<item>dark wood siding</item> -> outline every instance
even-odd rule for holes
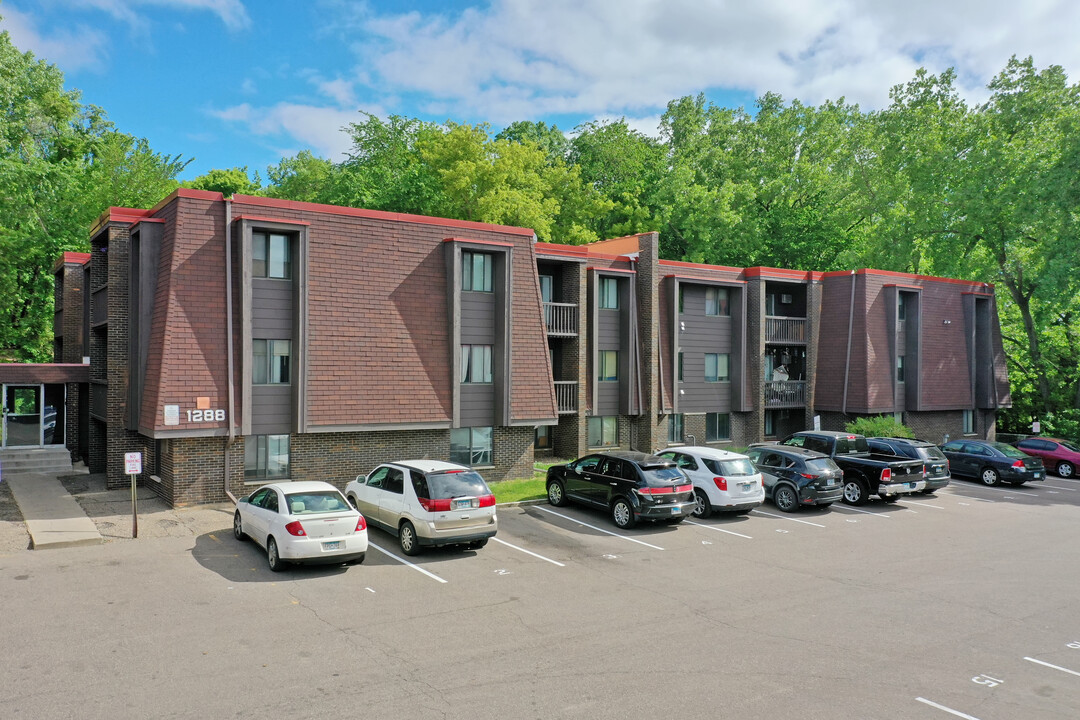
[[[490,383],[484,384],[461,384],[460,389],[460,423],[462,427],[489,426],[494,425],[494,385]]]
[[[291,339],[293,335],[293,285],[291,281],[253,278],[251,307],[252,313],[252,338]]]
[[[252,410],[251,431],[253,435],[268,434],[285,434],[292,431],[292,387],[288,385],[258,385],[252,387]]]
[[[730,316],[705,316],[705,286],[681,283],[683,298],[683,312],[679,314],[679,345],[683,354],[683,381],[678,384],[679,389],[678,408],[679,412],[729,412],[731,408],[731,382],[705,382],[705,357],[706,353],[729,354],[729,374],[733,371],[732,321]]]

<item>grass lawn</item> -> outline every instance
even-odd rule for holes
[[[503,503],[546,498],[546,482],[544,474],[537,474],[533,478],[525,479],[508,480],[490,483],[489,485],[496,498],[497,503]]]

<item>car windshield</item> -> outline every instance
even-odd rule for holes
[[[1080,446],[1074,443],[1067,441],[1062,440],[1057,442],[1063,447],[1073,452],[1080,452]]]
[[[335,491],[321,491],[300,492],[285,495],[289,514],[296,515],[304,515],[347,511],[352,509],[342,495]]]
[[[703,458],[704,463],[709,470],[716,475],[723,476],[743,476],[756,474],[756,470],[748,459],[734,459],[722,461],[718,461],[710,458]]]
[[[838,471],[841,469],[829,458],[813,458],[805,461],[807,469],[819,472],[827,472]]]
[[[459,471],[455,472],[433,473],[427,475],[428,486],[430,494],[428,499],[447,499],[468,496],[482,496],[489,495],[490,491],[481,475],[473,471]]]
[[[655,481],[668,482],[674,480],[682,479],[684,476],[680,470],[674,466],[659,466],[653,465],[643,467],[642,470],[647,481]]]
[[[941,460],[945,459],[945,457],[941,451],[937,447],[931,446],[927,446],[923,447],[915,447],[917,454],[924,459]]]
[[[868,443],[864,437],[850,436],[842,436],[836,438],[835,455],[870,453]]]
[[[1025,458],[1029,456],[1022,451],[1010,445],[994,442],[996,443],[987,443],[989,446],[994,448],[1007,457],[1016,458]]]

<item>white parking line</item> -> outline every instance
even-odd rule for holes
[[[524,553],[556,565],[560,567],[565,567],[565,564],[545,557],[536,553],[512,544],[504,541],[496,537],[492,537],[491,539],[506,546],[520,551]]]
[[[860,513],[882,517],[886,518],[890,517],[886,514],[873,512],[850,507],[842,505],[832,505],[833,509],[842,510]]]
[[[1025,657],[1022,659],[1041,665],[1067,673],[1080,677],[1080,672],[1071,670],[1029,657]]]
[[[727,530],[710,525],[699,523],[689,520],[685,523],[692,525],[705,528],[710,529],[744,538],[749,539],[753,538],[750,536]]]
[[[640,544],[658,550],[663,550],[664,548],[629,537],[612,532],[583,522],[572,517],[562,514],[541,506],[533,506],[537,509],[561,517],[577,524],[597,531],[606,534]]]
[[[446,580],[392,553],[369,541],[369,546],[410,567],[424,574],[441,583],[447,583]]]
[[[952,491],[951,495],[962,498],[974,500],[982,502],[991,503],[995,503],[999,501],[984,498],[972,495],[966,495]]]
[[[904,501],[908,504],[912,504],[944,510],[945,508],[940,506],[929,504],[930,503],[912,501],[908,500],[909,501]]]
[[[1043,485],[1043,487],[1053,488],[1057,490],[1080,491],[1080,488],[1075,488],[1059,486]]]
[[[916,700],[935,708],[946,712],[958,717],[965,718],[968,720],[979,720],[978,718],[947,707],[921,697],[917,697]]]
[[[827,526],[812,522],[770,513],[755,509],[750,512],[774,518],[782,519],[823,528]]]

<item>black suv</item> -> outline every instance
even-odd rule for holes
[[[794,512],[804,505],[828,506],[843,497],[843,473],[839,466],[827,455],[803,448],[769,444],[752,445],[745,453],[762,474],[766,497],[772,501],[782,512]]]
[[[691,515],[696,506],[692,483],[672,460],[639,452],[616,451],[591,454],[564,465],[553,466],[547,470],[547,493],[550,504],[561,507],[571,500],[607,510],[618,528],[630,528],[640,519],[664,520],[675,525]]]
[[[923,460],[926,471],[925,475],[926,487],[921,493],[929,494],[948,485],[951,478],[949,461],[937,446],[932,443],[919,439],[874,437],[866,439],[872,452],[906,458]]]

